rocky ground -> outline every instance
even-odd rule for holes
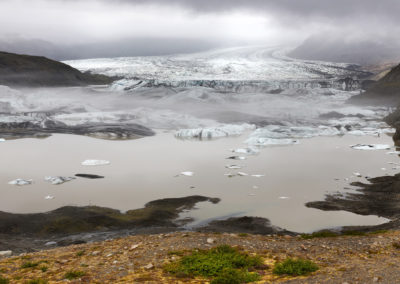
[[[205,249],[224,244],[240,247],[252,254],[260,255],[263,259],[268,268],[260,272],[263,280],[258,283],[397,283],[400,275],[400,242],[400,231],[389,231],[359,236],[348,236],[306,239],[299,236],[294,237],[290,236],[255,235],[224,233],[220,234],[210,233],[180,232],[164,234],[131,236],[123,238],[40,251],[36,253],[13,255],[0,260],[0,271],[1,277],[6,278],[12,283],[26,283],[30,280],[45,280],[49,283],[62,283],[70,281],[72,283],[207,283],[207,279],[178,279],[165,273],[162,268],[164,264],[179,259],[180,252],[197,248]],[[297,257],[311,260],[319,266],[319,270],[308,276],[297,277],[279,276],[273,275],[272,270],[273,264],[289,257]],[[72,271],[79,276],[74,279],[68,280],[64,279],[67,273]]]

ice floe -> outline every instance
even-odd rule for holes
[[[25,185],[29,185],[33,183],[33,180],[31,179],[23,179],[19,178],[9,182],[8,184],[13,185],[21,186]]]
[[[180,173],[181,175],[190,177],[194,175],[194,172],[189,171],[185,171]]]
[[[240,135],[247,130],[254,129],[255,127],[254,125],[246,124],[239,125],[225,125],[214,127],[203,128],[187,129],[181,129],[176,132],[175,136],[179,138],[191,138],[206,139],[210,139],[222,137],[235,136]]]
[[[243,154],[254,155],[259,153],[259,150],[254,147],[248,147],[246,148],[242,148],[234,149],[230,150],[235,153],[239,153]]]
[[[386,144],[356,144],[349,146],[353,149],[360,150],[387,150],[391,148],[391,146]]]
[[[240,176],[248,176],[248,174],[243,172],[238,172],[237,175]]]
[[[110,161],[104,160],[96,160],[88,159],[90,160],[86,160],[81,163],[84,166],[94,166],[109,165],[110,163]]]
[[[51,200],[55,198],[54,196],[48,195],[43,198],[46,200]]]
[[[240,169],[243,167],[239,165],[226,165],[225,167],[229,169]]]
[[[226,159],[239,160],[244,160],[247,158],[243,156],[231,156]]]
[[[46,176],[44,179],[44,180],[53,184],[53,185],[57,185],[62,184],[69,181],[76,179],[75,177],[70,177],[54,176],[56,177],[50,176]]]

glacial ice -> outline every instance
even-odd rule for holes
[[[190,177],[194,175],[194,173],[190,171],[185,171],[180,173],[181,175]]]
[[[44,180],[53,184],[53,185],[57,185],[62,184],[69,181],[76,179],[75,177],[66,177],[58,176],[54,177],[50,176],[46,176],[44,179]]]
[[[255,125],[243,124],[241,125],[225,125],[214,127],[207,128],[185,129],[181,129],[176,132],[175,136],[179,138],[190,138],[209,139],[221,137],[235,136],[240,135],[247,130],[254,129]]]
[[[33,183],[33,180],[31,179],[27,179],[29,180],[19,178],[9,182],[8,184],[13,185],[21,186],[25,185],[29,185]]]
[[[5,142],[6,140],[4,138],[0,138],[0,142]]]
[[[86,160],[81,163],[84,166],[96,166],[109,165],[110,163],[110,161],[104,160],[94,160],[88,159],[90,160]]]
[[[43,198],[46,200],[50,200],[54,199],[54,196],[48,195]]]
[[[350,147],[357,150],[387,150],[391,148],[390,145],[382,144],[354,144],[356,145],[351,145]]]

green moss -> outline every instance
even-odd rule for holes
[[[226,245],[224,245],[208,250],[202,250],[194,251],[187,255],[182,257],[179,261],[168,264],[164,266],[164,271],[172,274],[178,277],[194,277],[199,276],[211,278],[213,284],[232,283],[245,283],[258,280],[261,277],[256,273],[251,273],[247,271],[250,269],[264,269],[265,267],[260,257],[256,256],[251,256],[246,253],[242,252],[237,249]],[[236,279],[240,282],[231,282]]]
[[[184,251],[169,251],[168,254],[169,255],[183,256],[184,255]]]
[[[273,273],[279,275],[286,275],[295,276],[306,275],[310,273],[318,270],[319,268],[316,264],[311,261],[308,260],[296,259],[289,258],[284,261],[280,263],[275,264],[274,268],[273,269]]]
[[[86,275],[86,273],[82,271],[74,270],[70,270],[72,271],[68,271],[64,276],[64,280],[65,279],[71,280],[79,278]]]
[[[239,233],[239,235],[237,236],[242,237],[246,237],[249,235],[246,233]]]
[[[29,280],[24,283],[28,284],[47,284],[48,282],[48,281],[41,279],[31,279],[33,280]]]
[[[46,266],[41,266],[40,269],[42,272],[46,272],[48,269],[48,267]]]
[[[24,262],[21,266],[21,268],[25,269],[28,268],[33,268],[38,266],[40,264],[37,262],[33,262],[27,261],[29,262]]]
[[[79,251],[76,253],[76,257],[77,255],[79,257],[84,255],[85,253],[85,251],[83,250]]]
[[[9,283],[9,279],[5,278],[0,276],[0,284],[8,284]]]
[[[300,236],[304,239],[322,238],[332,237],[336,237],[339,236],[338,234],[330,231],[321,231],[317,232],[313,232],[312,234],[303,234]]]

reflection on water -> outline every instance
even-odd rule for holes
[[[271,220],[272,224],[292,231],[307,232],[323,228],[347,225],[372,225],[386,221],[375,216],[361,216],[346,212],[325,212],[305,207],[304,202],[322,200],[327,192],[342,190],[352,181],[365,181],[364,177],[351,177],[355,171],[369,177],[396,173],[387,162],[397,162],[397,155],[387,155],[385,151],[359,151],[349,148],[350,144],[367,143],[392,144],[391,138],[385,135],[378,137],[363,136],[321,137],[301,140],[301,144],[293,146],[264,148],[259,154],[240,161],[226,160],[232,154],[229,150],[243,146],[244,136],[208,141],[191,141],[175,139],[172,133],[159,133],[155,136],[132,141],[109,141],[71,135],[55,135],[47,139],[24,139],[1,142],[0,179],[1,189],[0,210],[12,212],[43,212],[67,205],[97,205],[126,210],[142,207],[146,202],[160,198],[199,195],[222,198],[218,205],[206,203],[197,204],[199,209],[184,215],[196,217],[196,225],[216,218],[247,215],[265,217]],[[61,185],[53,185],[44,181],[44,176],[73,176],[78,173],[102,175],[104,179],[92,180],[80,178]],[[108,166],[82,166],[81,162],[88,159],[98,159],[112,161]],[[6,184],[17,178],[34,179],[33,185],[17,187]],[[250,175],[230,177],[224,174],[239,171]],[[235,163],[243,167],[239,170],[228,169],[224,166]],[[184,171],[194,172],[193,176],[176,175]],[[48,195],[56,197],[51,200],[44,199]],[[251,175],[266,175],[257,178]]]

